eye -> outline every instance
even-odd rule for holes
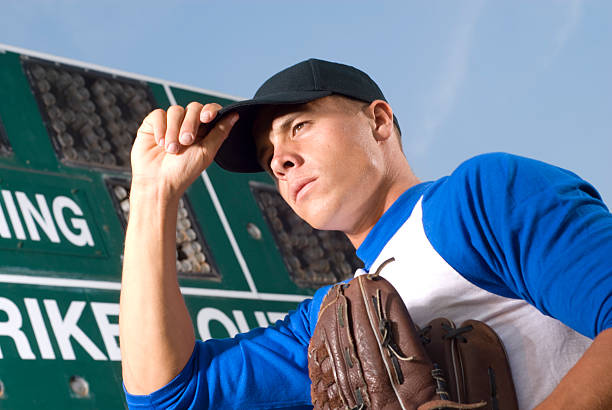
[[[292,130],[292,134],[295,136],[306,124],[306,122],[301,122],[294,125],[294,126]]]

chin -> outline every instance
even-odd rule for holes
[[[324,230],[325,221],[326,219],[323,212],[318,211],[317,207],[313,207],[311,203],[309,207],[304,207],[290,206],[296,214],[313,228],[315,229]]]
[[[312,228],[320,230],[342,230],[342,229],[339,223],[340,219],[337,212],[334,212],[332,207],[328,206],[323,206],[310,209],[305,212],[296,212],[301,218],[309,224]]]
[[[343,204],[350,203],[351,198],[345,198],[336,191],[329,195],[325,195],[319,194],[319,196],[306,198],[299,204],[294,203],[292,207],[295,212],[314,229],[323,230],[337,230],[342,231],[344,227],[342,224],[346,219],[345,214],[348,210]]]

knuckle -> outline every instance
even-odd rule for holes
[[[203,105],[201,103],[194,101],[188,104],[186,108],[189,110],[198,109],[202,109]]]
[[[165,116],[166,112],[162,109],[161,108],[157,108],[149,113],[145,118],[143,121],[143,123],[147,120],[152,120],[157,119],[163,116]]]
[[[206,110],[213,111],[219,111],[222,107],[222,106],[216,103],[209,103],[202,107]]]
[[[177,113],[181,113],[185,110],[184,109],[182,106],[178,105],[173,105],[168,108],[168,112]]]

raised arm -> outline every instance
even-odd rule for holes
[[[178,285],[175,261],[175,236],[178,201],[187,188],[213,160],[215,154],[238,117],[234,114],[222,119],[206,136],[198,135],[201,123],[211,121],[221,107],[216,104],[203,105],[191,102],[187,107],[173,106],[166,112],[160,109],[154,111],[147,116],[139,129],[132,150],[132,182],[130,198],[130,216],[126,235],[120,306],[120,338],[123,378],[126,389],[133,394],[147,394],[165,385],[178,374],[188,361],[194,348],[195,338],[192,323]]]

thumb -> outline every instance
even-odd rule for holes
[[[209,155],[214,157],[222,144],[229,134],[232,128],[239,118],[238,113],[233,113],[222,118],[208,134],[204,138],[200,140],[199,144],[204,153],[205,156]]]

